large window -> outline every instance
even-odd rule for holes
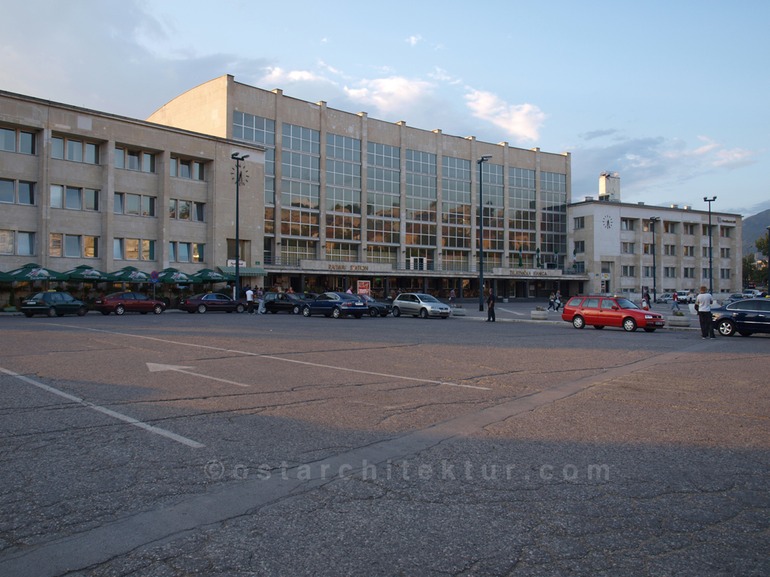
[[[58,185],[51,185],[50,190],[50,206],[53,208],[63,208],[71,210],[75,210],[98,211],[100,191],[95,189]]]
[[[113,213],[118,214],[122,214],[135,216],[156,217],[156,197],[131,193],[127,193],[115,192],[114,197]]]
[[[31,205],[35,204],[34,191],[35,183],[24,181],[18,181],[6,179],[0,179],[0,203],[20,204]]]
[[[51,142],[51,154],[52,158],[90,164],[99,164],[99,144],[94,142],[89,142],[77,139],[62,137],[52,137]]]
[[[7,230],[0,230],[0,254],[9,255],[14,255],[31,256],[35,254],[35,232],[30,232]]]
[[[132,238],[115,238],[113,241],[113,258],[117,260],[136,260],[151,261],[155,260],[156,240]]]
[[[51,233],[49,236],[49,256],[58,257],[81,258],[81,257],[94,258],[99,258],[99,237],[83,235],[76,235],[57,233]]]
[[[36,150],[35,145],[35,134],[31,132],[12,128],[0,127],[0,150],[8,152],[15,152],[34,155]]]
[[[200,181],[205,181],[205,163],[201,161],[172,156],[170,160],[169,169],[170,176]]]
[[[258,143],[265,147],[265,205],[274,205],[275,201],[275,121],[238,111],[233,111],[233,138],[235,139]]]

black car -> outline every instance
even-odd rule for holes
[[[359,298],[365,302],[368,307],[369,315],[373,317],[382,316],[380,317],[385,317],[392,312],[392,305],[389,303],[378,301],[369,295],[365,294],[359,295]]]
[[[713,325],[722,336],[732,336],[737,332],[744,337],[756,333],[770,333],[770,298],[752,298],[738,301],[711,310]]]
[[[305,301],[297,295],[292,293],[285,293],[269,292],[264,294],[263,299],[265,312],[269,312],[274,314],[280,312],[287,312],[291,314],[298,314],[302,311]]]
[[[179,303],[179,309],[192,313],[204,313],[208,311],[223,311],[228,313],[235,312],[240,313],[244,312],[246,305],[243,301],[237,301],[222,293],[207,293],[195,295],[184,299]]]
[[[345,315],[359,318],[368,313],[368,307],[362,300],[355,295],[346,293],[334,292],[326,292],[319,295],[311,301],[305,301],[303,306],[302,313],[305,317],[309,317],[315,314],[321,314],[328,317],[338,318]]]
[[[31,317],[35,314],[43,314],[51,317],[58,316],[62,316],[66,314],[76,314],[79,316],[83,316],[87,313],[88,309],[85,303],[76,299],[70,293],[59,291],[49,291],[45,292],[40,292],[24,300],[21,307],[22,312],[27,318]]]

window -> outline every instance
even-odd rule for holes
[[[51,157],[57,159],[90,164],[99,164],[99,144],[92,142],[85,142],[81,140],[61,137],[52,137],[51,142]]]
[[[677,278],[676,272],[676,268],[674,267],[664,267],[664,278]]]
[[[155,173],[156,169],[156,153],[137,149],[121,146],[115,148],[114,161],[115,168],[137,171],[148,173]]]
[[[117,260],[155,260],[155,242],[157,241],[152,240],[132,238],[115,238],[113,241],[113,258]]]
[[[61,257],[63,253],[62,251],[63,243],[63,235],[59,233],[51,233],[49,236],[49,256],[54,257]]]
[[[75,210],[82,210],[82,206],[81,189],[67,186],[65,193],[65,208]]]
[[[131,193],[118,193],[116,192],[114,196],[114,205],[113,210],[115,214],[123,214],[133,216],[145,216],[152,217],[156,216],[156,197],[142,195]]]
[[[197,222],[205,222],[205,203],[193,202],[193,220]]]
[[[582,217],[575,217],[573,221],[574,230],[578,230],[586,228],[585,227],[585,217],[581,216]]]
[[[10,255],[14,254],[14,231],[10,230],[0,230],[0,254],[6,255]]]
[[[720,257],[723,258],[730,258],[731,250],[727,247],[722,247],[724,248],[720,248]]]
[[[635,250],[635,243],[631,242],[622,242],[621,245],[621,252],[624,254],[634,254]]]
[[[695,255],[695,247],[693,246],[683,246],[683,256],[688,257],[694,257]]]
[[[648,255],[652,255],[654,251],[653,245],[650,243],[644,243],[643,248],[643,254]]]
[[[676,256],[676,245],[673,245],[667,244],[665,245],[664,246],[664,255],[669,256]]]
[[[77,258],[81,256],[81,237],[77,235],[64,235],[64,257],[70,257]]]
[[[35,134],[31,132],[9,128],[0,127],[0,150],[11,152],[16,152],[26,154],[35,154]]]
[[[35,254],[35,232],[20,232],[17,233],[17,255],[30,256]]]
[[[683,234],[688,235],[694,235],[696,226],[694,223],[683,223]]]
[[[124,252],[123,245],[124,247],[123,239],[119,238],[113,238],[113,258],[117,260],[122,260],[124,257]]]
[[[16,181],[8,179],[0,179],[0,203],[19,204],[31,205],[34,204],[34,183],[23,181]]]
[[[585,251],[585,241],[580,240],[582,241],[575,241],[574,244],[574,252],[577,253],[584,253]]]
[[[731,269],[727,268],[724,268],[720,269],[720,278],[724,280],[729,280],[731,277]]]
[[[621,268],[621,276],[626,277],[635,277],[636,275],[635,268],[637,267],[630,265],[623,265]]]
[[[635,230],[635,220],[633,219],[622,218],[621,221],[621,230],[626,231],[631,231]]]
[[[204,251],[204,244],[199,243],[179,242],[169,242],[169,260],[173,262],[202,262]]]
[[[205,180],[205,166],[204,162],[172,156],[169,165],[169,175],[175,177],[203,181]]]
[[[684,267],[683,272],[683,278],[690,279],[694,279],[695,277],[695,268],[693,267]]]
[[[676,234],[678,229],[678,223],[674,222],[666,221],[664,221],[663,226],[664,232],[667,233],[672,234]]]
[[[723,238],[730,238],[732,234],[732,227],[720,227],[720,236]]]

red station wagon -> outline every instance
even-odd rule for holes
[[[622,327],[625,331],[632,332],[641,327],[647,332],[653,332],[666,324],[662,315],[642,309],[630,300],[624,297],[594,296],[576,296],[569,299],[563,308],[562,319],[571,323],[576,329],[581,329],[590,324],[597,329],[602,329],[606,326],[613,327]]]

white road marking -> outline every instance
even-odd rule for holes
[[[192,367],[152,363],[146,363],[147,367],[150,372],[173,371],[182,373],[198,377],[243,387],[250,387],[251,385],[220,378],[197,373],[191,371]]]
[[[205,445],[167,430],[145,423],[134,418],[101,406],[94,404],[74,395],[65,392],[25,376],[0,367],[0,372],[8,375],[46,391],[91,409],[150,432],[170,439],[193,448],[203,448]]]
[[[198,344],[180,342],[143,335],[136,335],[105,330],[101,329],[85,328],[85,330],[110,334],[122,337],[130,337],[154,341],[169,344],[199,348],[247,356],[251,356],[285,362],[334,370],[402,380],[421,382],[448,386],[481,390],[491,390],[491,388],[449,382],[440,380],[435,380],[361,370],[351,368],[304,361],[263,354]],[[75,327],[71,325],[59,325],[74,328],[82,329],[85,327]],[[195,373],[191,373],[206,378],[213,378]]]
[[[497,310],[511,314],[513,314],[519,316],[524,316],[524,313],[519,312],[504,308],[500,308],[498,305]]]

